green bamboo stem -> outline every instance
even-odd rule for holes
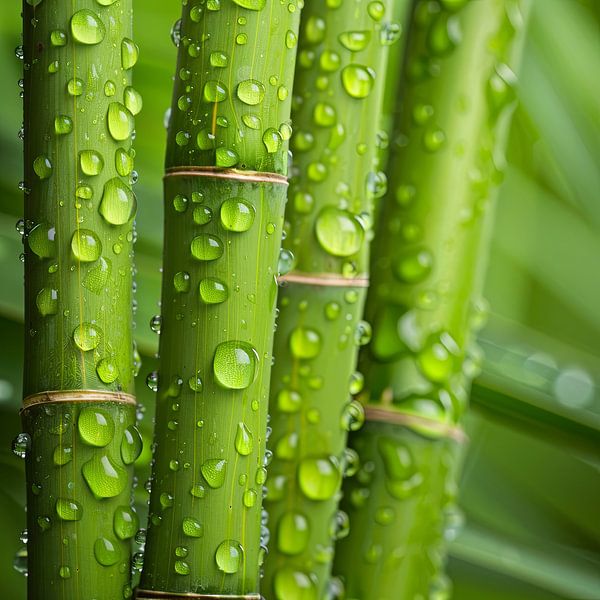
[[[132,39],[132,13],[130,0],[58,2],[26,0],[23,5],[24,47],[25,216],[25,309],[24,434],[17,439],[16,450],[27,454],[28,592],[29,599],[79,599],[86,597],[107,600],[130,596],[130,539],[137,529],[137,517],[130,507],[133,462],[141,450],[141,438],[135,426],[135,414],[132,324],[132,239],[136,202],[131,187],[133,156],[131,144],[134,116],[141,108],[141,98],[131,85],[131,71],[139,52]]]
[[[361,319],[368,278],[368,252],[372,206],[379,178],[375,169],[377,120],[380,113],[385,80],[384,76],[390,45],[398,40],[390,31],[391,1],[373,3],[366,0],[342,3],[312,2],[304,9],[295,84],[297,104],[292,114],[295,131],[292,141],[294,172],[290,184],[290,201],[286,210],[287,234],[283,247],[293,255],[294,269],[284,277],[279,302],[280,311],[274,345],[275,362],[271,380],[272,393],[270,405],[273,460],[270,467],[267,498],[272,540],[266,562],[262,590],[265,597],[280,600],[323,598],[328,593],[334,540],[345,533],[346,514],[336,512],[343,473],[350,469],[350,457],[344,452],[348,430],[361,426],[364,417],[360,404],[351,400],[351,393],[360,386],[360,375],[355,373],[358,346],[369,338],[368,327]]]
[[[478,369],[479,353],[474,344],[474,335],[482,320],[480,296],[496,188],[501,179],[504,145],[514,103],[514,68],[518,59],[525,3],[516,0],[446,1],[418,3],[413,17],[400,117],[396,129],[400,144],[390,160],[390,192],[383,205],[372,266],[373,281],[365,313],[374,329],[372,343],[359,362],[366,381],[363,397],[369,421],[364,429],[352,435],[350,445],[359,453],[362,465],[354,479],[345,486],[343,508],[350,514],[351,534],[337,545],[334,571],[345,580],[347,599],[447,598],[449,584],[444,575],[444,521],[454,515],[461,418],[467,408],[470,384]]]
[[[177,71],[169,130],[165,184],[165,240],[155,458],[145,558],[138,599],[183,594],[257,598],[265,541],[261,524],[263,486],[266,479],[265,458],[269,383],[277,292],[278,262],[283,225],[292,86],[301,0],[283,3],[278,0],[224,0],[217,2],[191,1],[183,9]]]

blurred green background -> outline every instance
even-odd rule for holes
[[[600,267],[600,2],[596,0],[535,0],[520,80],[520,107],[516,114],[508,152],[509,163],[500,196],[486,294],[491,306],[490,320],[479,341],[485,352],[483,371],[474,388],[473,407],[468,424],[470,444],[463,475],[461,501],[464,519],[457,515],[455,528],[447,534],[452,538],[449,573],[454,582],[455,600],[510,600],[600,599]],[[25,524],[23,462],[11,452],[11,440],[19,431],[23,337],[21,240],[14,227],[23,210],[18,184],[21,177],[22,144],[17,134],[22,119],[18,83],[22,66],[13,52],[20,42],[20,3],[16,0],[2,0],[0,10],[0,350],[0,598],[19,600],[25,597],[25,578],[12,567],[14,556],[23,546],[18,537]],[[180,9],[179,1],[134,0],[136,37],[142,55],[135,72],[135,85],[144,95],[144,110],[137,119],[138,220],[137,337],[144,359],[137,391],[147,410],[142,424],[147,445],[139,466],[138,503],[145,506],[153,398],[143,381],[152,368],[158,341],[147,324],[158,308],[162,233],[161,178],[165,139],[163,117],[169,102],[175,54],[169,31]]]

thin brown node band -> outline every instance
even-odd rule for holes
[[[403,413],[394,409],[369,406],[365,406],[365,420],[402,425],[407,427],[416,426],[426,427],[443,437],[449,438],[461,443],[467,443],[468,437],[460,427],[444,424],[434,420],[422,416]]]
[[[137,589],[135,595],[136,600],[151,600],[155,599],[166,600],[190,599],[203,600],[264,600],[264,598],[258,594],[233,595],[211,594],[183,593],[168,592]]]
[[[297,283],[305,285],[309,285],[337,287],[360,288],[369,288],[369,280],[367,276],[362,276],[355,278],[346,278],[335,275],[325,273],[307,274],[300,272],[291,272],[278,278],[278,283]]]
[[[288,186],[288,181],[285,176],[273,173],[232,169],[225,169],[217,167],[205,167],[183,166],[166,169],[164,178],[175,177],[203,177],[220,179],[235,180],[253,182],[273,183]]]
[[[21,411],[24,411],[31,407],[45,404],[60,403],[100,403],[104,402],[126,404],[135,406],[137,403],[135,396],[126,393],[95,390],[75,390],[73,391],[47,391],[31,395],[24,399]]]

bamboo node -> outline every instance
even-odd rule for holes
[[[461,444],[468,442],[468,437],[461,427],[452,425],[445,424],[423,416],[404,413],[396,409],[389,407],[383,407],[365,406],[365,416],[366,420],[400,425],[408,427],[417,426],[426,427],[433,431],[441,437],[452,439]]]
[[[306,285],[311,285],[327,287],[369,288],[369,279],[367,275],[363,275],[353,278],[347,278],[332,274],[324,273],[314,273],[309,274],[298,271],[293,271],[278,278],[278,283],[296,283]]]
[[[119,392],[95,390],[74,390],[70,391],[46,391],[30,395],[24,398],[21,413],[32,407],[45,404],[60,403],[92,403],[105,402],[125,404],[136,406],[137,402],[135,396],[123,392]]]
[[[203,166],[205,167],[193,166],[180,166],[166,169],[164,178],[177,177],[201,177],[234,180],[249,182],[270,183],[288,186],[287,177],[274,173],[245,170],[231,169],[225,169],[217,167]]]

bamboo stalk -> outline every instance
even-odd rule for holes
[[[130,596],[130,540],[136,532],[138,519],[130,504],[133,464],[141,450],[141,437],[135,426],[135,413],[132,321],[133,220],[137,205],[131,186],[133,155],[131,145],[134,117],[141,108],[141,97],[131,85],[131,71],[139,52],[132,38],[132,13],[130,0],[59,2],[26,0],[23,4],[24,48],[25,218],[25,351],[23,433],[16,441],[16,451],[27,456],[28,598],[78,600],[85,597],[107,600]]]
[[[145,558],[138,598],[179,597],[258,598],[259,574],[266,542],[262,521],[262,489],[266,479],[265,454],[269,381],[277,291],[277,268],[283,226],[292,85],[301,1],[253,0],[193,1],[183,6],[177,70],[169,130],[165,183],[165,240],[155,458]]]
[[[294,255],[295,268],[284,277],[279,302],[280,312],[274,346],[275,363],[271,379],[272,391],[270,405],[273,461],[270,467],[267,501],[273,537],[265,565],[263,592],[267,598],[282,600],[301,598],[315,600],[328,594],[334,540],[345,533],[346,514],[337,511],[341,480],[349,459],[345,452],[347,432],[360,426],[364,418],[360,404],[351,401],[351,394],[360,383],[360,375],[355,373],[358,346],[369,338],[368,326],[361,320],[368,279],[368,252],[371,216],[376,188],[377,121],[381,110],[389,48],[398,39],[399,24],[390,22],[393,2],[356,1],[341,3],[312,3],[304,9],[295,84],[297,103],[292,114],[295,130],[292,142],[294,169],[290,185],[290,201],[286,210],[287,232],[283,247]]]
[[[351,446],[359,455],[362,463],[356,477],[345,485],[343,507],[350,514],[351,534],[337,545],[334,571],[345,580],[347,598],[387,600],[420,597],[448,598],[450,584],[443,572],[445,552],[444,529],[455,518],[456,478],[460,460],[461,421],[468,404],[470,384],[478,369],[479,353],[473,340],[482,320],[480,297],[496,189],[502,178],[503,152],[515,98],[513,70],[518,61],[525,3],[514,0],[448,1],[418,2],[413,17],[400,117],[395,130],[399,144],[389,162],[390,191],[383,204],[372,265],[373,281],[365,312],[375,331],[370,345],[358,362],[365,375],[366,427],[351,436]]]

